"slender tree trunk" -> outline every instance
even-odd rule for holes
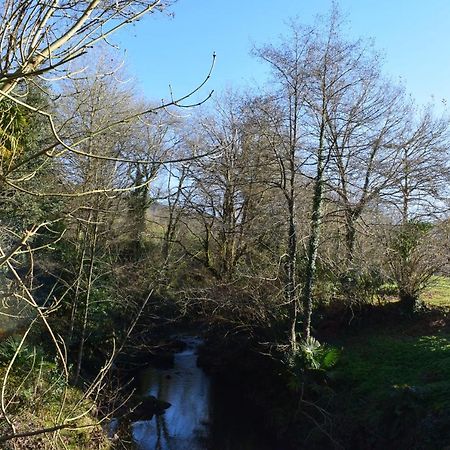
[[[90,300],[92,289],[95,261],[96,246],[98,237],[98,220],[96,217],[92,233],[90,245],[89,259],[90,257],[87,284],[86,295],[81,333],[77,363],[74,378],[75,385],[78,381],[81,370],[84,352],[84,347],[86,339],[88,321],[90,305]]]
[[[346,260],[346,269],[351,268],[353,263],[355,254],[356,232],[356,221],[358,220],[360,213],[354,210],[351,210],[345,213],[345,238]]]
[[[409,206],[410,194],[409,165],[410,167],[409,160],[410,158],[408,150],[405,147],[404,151],[402,164],[403,174],[403,178],[402,195],[403,199],[402,206],[402,223],[407,224],[409,220]]]
[[[296,266],[297,244],[297,236],[295,222],[295,201],[292,195],[288,202],[289,219],[288,242],[287,280],[286,287],[286,296],[288,304],[291,308],[291,344],[292,348],[296,348],[297,336],[298,302],[296,292]]]
[[[317,171],[314,187],[311,222],[311,232],[309,240],[306,276],[303,299],[304,319],[303,331],[305,340],[309,340],[311,333],[311,320],[313,305],[312,293],[314,285],[316,272],[316,265],[321,227],[323,195],[323,174],[325,162],[324,157],[324,150],[323,146],[325,126],[325,112],[323,114],[320,131],[319,140]],[[325,105],[323,105],[323,111],[325,111]]]
[[[68,342],[71,343],[73,339],[73,335],[74,331],[76,314],[78,306],[81,286],[83,275],[84,267],[84,263],[86,255],[86,237],[83,239],[81,253],[79,251],[79,265],[76,283],[75,290],[74,298],[72,304],[70,321],[69,330],[69,335]],[[77,240],[81,239],[81,231],[78,235]]]
[[[162,246],[162,254],[163,260],[167,263],[169,259],[170,251],[171,244],[175,234],[175,226],[176,226],[173,215],[173,211],[170,211],[169,214],[168,223],[164,234]]]
[[[407,224],[409,220],[409,186],[408,177],[409,176],[405,175],[404,180],[403,194],[402,215],[402,222],[403,224]]]
[[[295,86],[292,98],[290,102],[289,121],[290,121],[289,130],[289,158],[288,162],[289,166],[287,181],[287,201],[289,221],[288,232],[288,249],[287,278],[287,300],[291,310],[291,346],[294,351],[297,347],[299,301],[297,291],[297,237],[295,201],[296,197],[296,156],[298,132],[299,96],[298,86]]]
[[[308,248],[308,260],[307,265],[303,304],[304,308],[304,337],[307,341],[310,337],[312,309],[312,293],[315,279],[318,248],[319,243],[321,219],[321,211],[322,199],[323,183],[321,179],[317,179],[316,181],[313,204],[313,210],[311,222],[311,233]]]
[[[167,190],[169,194],[168,197],[168,206],[169,214],[168,221],[163,240],[162,251],[163,258],[167,265],[172,245],[178,230],[178,226],[181,214],[179,206],[185,180],[187,176],[187,169],[182,166],[180,175],[178,179],[177,187],[174,198],[170,195],[171,189],[171,182],[172,178],[169,173],[168,184]]]
[[[203,261],[204,265],[215,277],[220,278],[220,274],[213,266],[211,260],[211,251],[210,247],[211,235],[211,225],[205,222],[204,225],[205,231],[205,235],[203,243],[203,248],[204,256]]]

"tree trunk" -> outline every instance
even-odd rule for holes
[[[96,247],[98,235],[98,220],[96,217],[92,233],[90,245],[90,253],[89,258],[90,258],[85,302],[83,318],[77,363],[74,378],[75,385],[78,381],[81,370],[84,352],[84,347],[86,339],[88,321],[90,305],[90,300],[92,289],[93,278],[94,272]]]
[[[316,180],[313,203],[313,211],[311,221],[311,233],[308,248],[308,255],[305,286],[304,291],[303,305],[304,309],[304,336],[305,340],[309,340],[311,332],[312,300],[312,293],[314,285],[316,270],[316,266],[321,224],[321,212],[323,188],[323,183],[321,171]]]
[[[79,265],[76,283],[75,290],[74,298],[72,303],[69,330],[68,344],[72,343],[75,324],[76,314],[78,306],[80,294],[81,284],[83,276],[84,267],[84,263],[86,255],[86,235],[82,243],[82,249],[78,251],[79,255],[78,259],[79,261]],[[77,240],[81,240],[81,230],[77,235]]]
[[[354,256],[354,251],[356,231],[354,225],[353,218],[348,217],[346,221],[346,233],[345,237],[346,249],[346,269],[350,268],[353,262]]]
[[[311,333],[311,321],[313,305],[312,293],[316,274],[316,265],[318,250],[321,227],[321,213],[323,198],[323,173],[325,165],[324,152],[323,148],[325,128],[325,102],[322,105],[322,118],[319,137],[319,142],[317,166],[317,173],[315,181],[312,209],[311,224],[311,232],[309,240],[305,287],[304,286],[303,304],[304,322],[303,331],[305,340],[309,340]]]
[[[346,257],[346,270],[350,269],[354,261],[354,257],[356,240],[356,223],[359,218],[361,214],[361,208],[356,208],[350,210],[345,213],[345,229],[346,231],[345,235]]]
[[[408,313],[413,313],[419,309],[422,304],[419,297],[416,295],[412,295],[411,293],[401,290],[399,292],[399,296],[400,306],[402,310]]]
[[[296,292],[296,265],[297,243],[297,236],[295,224],[295,202],[293,196],[288,201],[289,220],[288,243],[288,251],[286,267],[287,277],[285,291],[286,289],[286,296],[287,302],[291,309],[291,335],[290,339],[292,348],[296,348],[296,344],[298,309],[298,304]]]

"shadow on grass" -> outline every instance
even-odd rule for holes
[[[346,444],[346,448],[371,449],[443,449],[450,444],[450,353],[450,335],[407,336],[403,335],[367,335],[359,341],[350,341],[344,348],[340,363],[332,375],[336,396],[333,401],[337,416],[337,422],[343,434],[342,439]]]

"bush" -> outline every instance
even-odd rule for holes
[[[43,360],[43,352],[41,348],[36,347],[32,347],[24,343],[20,348],[20,339],[14,336],[10,336],[0,344],[0,364],[6,365],[10,362],[16,353],[15,365],[20,368],[20,370],[27,372],[34,366],[39,365]]]
[[[392,280],[397,285],[399,298],[403,305],[409,310],[414,310],[420,305],[419,296],[427,288],[433,276],[447,261],[447,251],[439,240],[439,229],[431,224],[411,221],[403,224],[394,232],[390,239],[387,256],[390,276]]]
[[[381,289],[385,281],[380,271],[376,268],[370,268],[367,270],[362,270],[352,269],[345,272],[340,275],[338,280],[339,290],[344,296],[346,300],[352,304],[356,304],[360,305],[373,302],[374,298],[378,296]]]

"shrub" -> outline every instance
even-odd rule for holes
[[[296,390],[304,383],[320,383],[326,379],[327,372],[337,364],[340,356],[340,351],[335,347],[322,344],[311,336],[308,340],[304,340],[300,342],[295,350],[291,349],[287,356],[286,361],[290,378],[289,384],[292,389]]]

